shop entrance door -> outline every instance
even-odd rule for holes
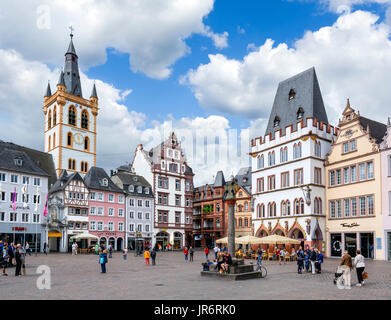
[[[361,253],[365,258],[373,258],[374,240],[373,233],[361,233],[360,235],[360,239]]]
[[[391,261],[391,232],[388,232],[387,235],[387,240],[388,256],[388,261]]]
[[[331,256],[336,257],[341,257],[342,255],[342,238],[340,233],[338,234],[331,234]]]
[[[357,243],[356,233],[345,233],[345,250],[348,251],[348,252],[351,257],[356,257]]]

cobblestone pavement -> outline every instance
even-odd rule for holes
[[[297,274],[297,266],[295,262],[280,265],[270,262],[265,262],[268,272],[267,278],[241,281],[227,281],[200,276],[201,266],[204,256],[202,252],[196,250],[194,262],[185,262],[182,252],[172,252],[158,253],[156,266],[145,266],[143,257],[135,257],[132,252],[128,254],[128,260],[124,261],[120,253],[114,254],[107,265],[108,274],[101,274],[97,256],[91,255],[50,254],[27,257],[27,276],[14,277],[14,268],[7,269],[9,277],[0,276],[0,299],[164,299],[198,299],[202,300],[215,299],[231,300],[246,299],[391,299],[391,263],[379,261],[366,261],[369,278],[363,287],[356,287],[356,273],[352,272],[352,290],[340,290],[333,284],[334,272],[339,260],[331,259],[326,259],[323,268],[322,274]],[[36,270],[39,265],[49,265],[51,272],[51,290],[39,290],[36,286],[37,277]]]

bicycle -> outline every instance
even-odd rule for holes
[[[260,271],[261,273],[261,278],[265,278],[267,275],[267,269],[262,265],[258,259],[257,259],[255,271]]]

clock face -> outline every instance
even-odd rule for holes
[[[80,133],[76,133],[74,136],[74,141],[77,145],[81,145],[83,142],[83,137]]]

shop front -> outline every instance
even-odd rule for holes
[[[42,239],[44,239],[44,231],[40,225],[30,224],[0,223],[0,240],[10,243],[12,242],[15,244],[25,244],[27,241],[29,244],[31,252],[41,252],[43,244]]]
[[[166,248],[167,244],[169,244],[170,237],[168,233],[166,231],[162,231],[156,234],[156,246],[161,246],[163,250]]]
[[[347,251],[352,257],[356,257],[356,250],[360,250],[362,255],[366,258],[374,259],[374,232],[339,232],[334,233],[330,233],[329,240],[329,251],[331,257],[342,257],[344,251]]]
[[[386,233],[387,249],[387,261],[391,261],[391,231],[390,231]]]

